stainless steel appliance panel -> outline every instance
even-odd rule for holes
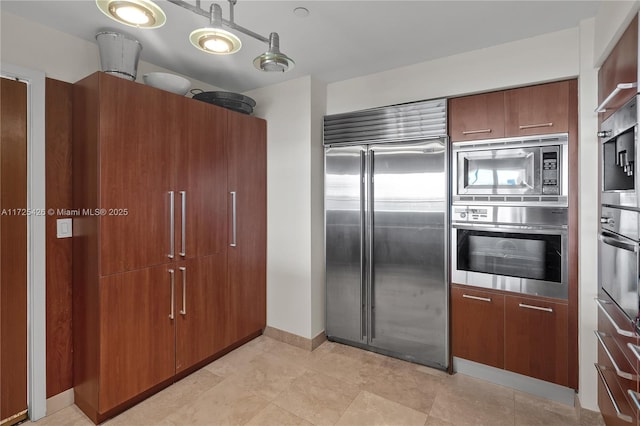
[[[419,144],[374,145],[370,149],[370,167],[372,178],[370,219],[371,247],[370,344],[377,348],[401,354],[407,359],[443,367],[447,366],[447,259],[447,194],[446,145],[441,139]]]
[[[601,231],[606,231],[620,235],[621,235],[635,241],[640,241],[639,224],[640,216],[637,211],[625,209],[602,206],[600,222]]]
[[[451,278],[454,283],[564,299],[568,298],[568,238],[567,225],[568,215],[567,208],[531,206],[454,206],[452,208],[451,253]]]
[[[521,138],[507,138],[457,143],[453,145],[452,178],[453,204],[513,205],[568,206],[568,134],[556,134]]]
[[[638,242],[604,231],[599,235],[599,282],[601,287],[627,315],[634,324],[638,325],[638,316],[640,311],[638,287],[639,271],[639,249]]]
[[[325,155],[325,210],[326,302],[326,335],[362,343],[366,341],[366,274],[364,270],[366,241],[365,226],[366,205],[365,166],[366,147],[360,146],[327,148]]]
[[[601,139],[601,167],[602,177],[601,188],[601,203],[604,205],[638,209],[640,207],[637,194],[639,186],[637,169],[640,159],[640,153],[637,147],[638,120],[637,99],[633,98],[601,124],[601,130],[598,135]]]

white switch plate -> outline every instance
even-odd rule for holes
[[[67,218],[65,219],[57,219],[57,238],[67,238],[72,237],[72,220],[71,218]]]

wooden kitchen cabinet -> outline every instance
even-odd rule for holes
[[[504,368],[504,295],[457,286],[452,286],[451,291],[452,350],[454,356],[499,368]]]
[[[178,228],[176,232],[176,257],[188,259],[225,252],[227,245],[227,193],[226,189],[227,171],[227,163],[225,155],[227,110],[215,107],[209,104],[180,96],[178,100],[180,114],[177,122],[183,123],[180,133],[174,140],[177,144],[176,158],[177,162],[177,181],[175,199],[176,215]],[[182,235],[182,214],[183,210],[187,213],[184,219],[185,235]]]
[[[163,265],[100,278],[99,289],[99,353],[98,378],[100,382],[99,403],[101,412],[107,411],[160,383],[171,378],[175,373],[175,352],[167,349],[174,346],[174,320],[169,317],[172,311],[171,284],[171,267]]]
[[[226,315],[226,308],[228,297],[228,288],[226,282],[226,253],[220,253],[214,255],[178,262],[175,271],[175,305],[176,337],[176,361],[175,366],[176,374],[204,360],[208,357],[224,349],[231,342],[223,324],[230,322]]]
[[[634,326],[624,312],[612,301],[608,295],[601,293],[597,302],[599,306],[598,313],[598,328],[597,332],[598,346],[598,355],[596,368],[598,375],[598,405],[607,425],[614,425],[629,424],[629,419],[634,424],[640,421],[640,411],[628,391],[640,392],[640,386],[638,374],[639,360],[630,346],[638,347],[640,340]],[[614,404],[618,407],[617,411]]]
[[[570,90],[569,81],[562,81],[558,82],[529,86],[505,91],[505,137],[511,137],[526,136],[542,134],[567,133],[569,129],[569,96]]]
[[[78,205],[79,208],[91,209],[100,208],[106,209],[106,214],[99,217],[100,235],[100,272],[103,276],[169,262],[170,209],[167,192],[175,187],[175,138],[178,133],[175,117],[178,111],[176,98],[169,93],[141,85],[123,84],[123,80],[103,74],[96,74],[76,84],[76,102],[87,106],[87,110],[75,110],[75,121],[87,120],[86,125],[76,128],[74,149],[84,150],[76,156],[80,162],[82,156],[96,156],[99,160],[94,160],[98,180],[95,187],[83,189],[99,192],[99,202],[92,205]]]
[[[505,369],[514,372],[569,387],[568,366],[568,324],[567,305],[563,303],[558,303],[516,296],[505,296]]]
[[[73,262],[74,390],[76,404],[97,424],[247,340],[260,334],[266,323],[266,124],[263,120],[97,72],[74,85],[73,199],[80,213],[74,217]],[[234,192],[235,208],[230,193]]]
[[[637,83],[638,63],[638,17],[636,16],[629,25],[620,38],[607,58],[602,64],[598,73],[598,106],[612,93],[618,84],[623,83]],[[639,92],[637,88],[621,90],[606,106],[606,110],[599,114],[600,123],[622,106]]]
[[[449,134],[452,142],[459,142],[486,139],[496,139],[506,137],[518,137],[569,132],[569,121],[571,85],[575,83],[575,79],[518,88],[504,91],[498,91],[449,99]]]
[[[228,184],[230,208],[229,213],[229,223],[228,278],[230,291],[231,311],[230,333],[234,340],[240,340],[266,327],[266,239],[266,121],[237,113],[229,113],[227,154],[228,158]]]
[[[499,91],[450,99],[448,115],[449,117],[449,134],[452,142],[500,138],[504,137],[505,133],[505,112],[504,107],[505,97],[503,91]]]

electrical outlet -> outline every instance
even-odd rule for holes
[[[67,238],[72,237],[72,219],[70,218],[66,218],[64,219],[57,219],[57,238]]]

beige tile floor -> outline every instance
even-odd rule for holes
[[[327,341],[314,351],[310,352],[261,336],[221,358],[109,421],[106,425],[261,425],[268,426],[301,425],[556,425],[604,425],[599,414],[566,406],[459,374],[451,376],[439,371]],[[38,421],[36,425],[89,425],[93,424],[74,405]]]

